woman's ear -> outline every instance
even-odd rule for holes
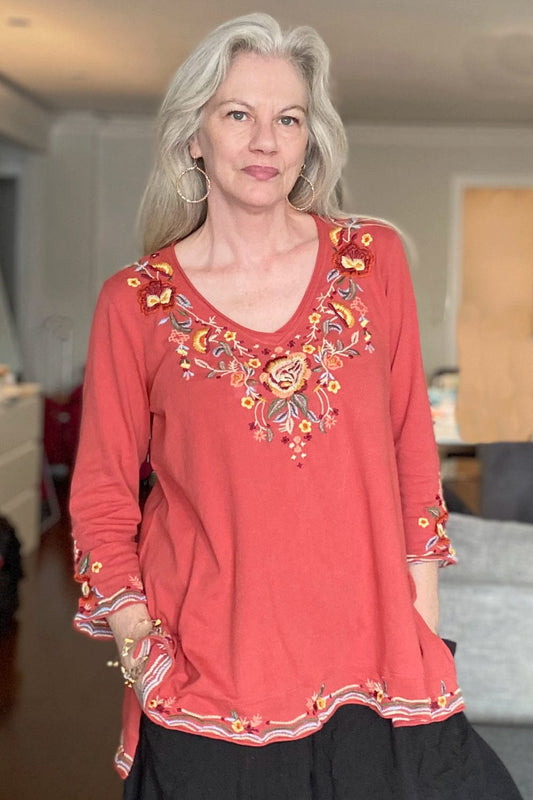
[[[194,134],[189,141],[189,151],[192,159],[199,159],[202,155],[200,146],[198,142],[198,138],[197,134]]]

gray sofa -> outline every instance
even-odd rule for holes
[[[466,702],[468,717],[475,727],[502,758],[521,790],[525,800],[533,800],[533,524],[490,520],[464,514],[451,514],[447,530],[458,555],[459,565],[442,570],[440,574],[441,636],[457,641],[456,662],[459,680]]]

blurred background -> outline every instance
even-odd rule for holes
[[[533,5],[527,0],[349,0],[263,1],[260,8],[244,0],[53,0],[0,0],[0,513],[19,541],[25,578],[17,581],[13,537],[0,530],[0,669],[0,798],[120,798],[120,783],[110,764],[119,737],[120,676],[104,666],[114,647],[90,642],[70,631],[78,591],[72,580],[67,497],[76,444],[89,328],[98,291],[106,277],[142,254],[135,226],[137,207],[152,164],[155,114],[175,69],[209,30],[234,16],[258,10],[273,14],[283,26],[306,24],[316,27],[332,51],[332,93],[346,125],[350,148],[344,188],[346,210],[388,218],[406,233],[418,306],[424,359],[447,500],[460,536],[479,543],[488,560],[501,549],[522,555],[520,570],[512,561],[498,572],[459,572],[444,586],[450,597],[444,634],[467,638],[457,598],[469,590],[481,601],[468,638],[480,637],[473,650],[458,650],[475,720],[509,760],[526,797],[533,798],[531,766],[533,711],[531,628],[526,636],[523,620],[533,616],[532,538],[533,534]],[[512,633],[513,663],[499,679],[511,688],[499,712],[480,695],[478,676]],[[508,609],[494,631],[494,607]],[[17,586],[20,609],[8,605]]]

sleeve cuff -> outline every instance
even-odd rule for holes
[[[146,603],[146,597],[143,591],[132,587],[126,587],[121,589],[112,596],[104,597],[93,587],[86,587],[83,583],[81,597],[78,604],[78,612],[73,620],[75,629],[92,637],[100,639],[106,639],[114,637],[107,621],[107,616],[129,605],[140,603]]]

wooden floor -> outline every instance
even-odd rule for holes
[[[91,640],[73,631],[71,621],[76,609],[78,588],[72,579],[72,551],[68,521],[64,519],[43,535],[41,548],[24,560],[25,577],[21,584],[21,605],[17,615],[18,624],[9,636],[0,638],[0,800],[120,800],[121,782],[112,765],[120,729],[121,680],[118,671],[106,668],[106,661],[115,655],[114,644]]]

